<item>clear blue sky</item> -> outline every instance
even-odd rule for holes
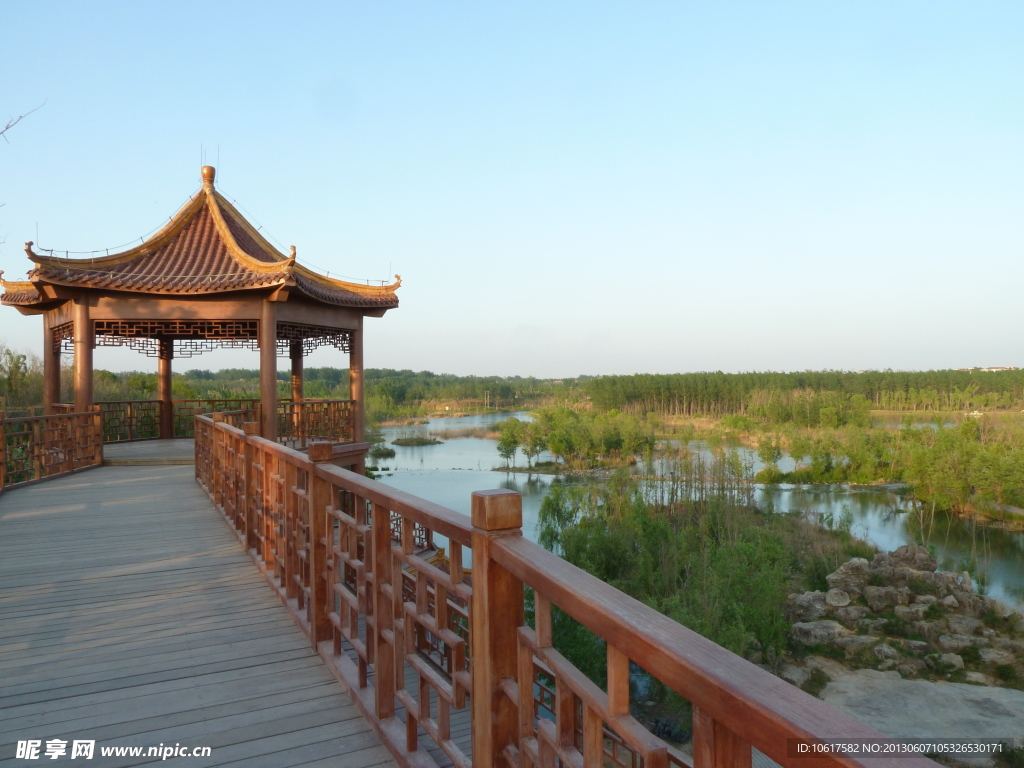
[[[0,118],[47,103],[0,141],[0,269],[19,280],[27,267],[21,244],[37,237],[41,247],[80,250],[120,245],[156,228],[199,186],[200,146],[218,170],[219,187],[281,244],[297,246],[300,260],[356,278],[402,273],[401,308],[368,323],[367,365],[460,373],[556,376],[657,371],[1024,365],[1022,185],[1024,181],[1024,5],[1006,3],[274,3],[4,2],[0,7]],[[41,321],[0,310],[0,340],[38,351]],[[98,366],[148,370],[154,362],[127,351],[98,350]],[[257,366],[255,352],[182,360],[179,367]],[[309,364],[344,364],[343,355],[320,351]]]

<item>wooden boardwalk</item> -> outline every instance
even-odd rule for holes
[[[159,757],[100,757],[102,747],[176,745],[213,748],[211,757],[180,759],[191,766],[326,766],[352,768],[395,765],[387,751],[330,673],[193,480],[192,466],[111,466],[39,484],[0,495],[0,766],[39,764],[14,758],[17,740],[67,740],[69,758],[73,739],[96,740],[95,756],[89,766],[128,766],[160,761]]]

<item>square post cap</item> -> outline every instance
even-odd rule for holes
[[[309,444],[308,453],[308,457],[310,461],[318,463],[331,461],[333,458],[333,443],[329,441],[314,441]]]
[[[522,497],[518,492],[502,489],[472,492],[471,522],[473,526],[486,531],[495,531],[517,529],[522,528]]]

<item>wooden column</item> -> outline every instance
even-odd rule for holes
[[[277,411],[277,390],[276,325],[276,303],[264,299],[262,303],[259,331],[260,361],[260,393],[262,436],[270,440],[276,440]]]
[[[54,404],[60,402],[60,342],[55,340],[51,321],[53,316],[53,311],[44,313],[43,368],[43,406],[45,415],[50,415],[54,413]]]
[[[303,347],[302,340],[291,340],[290,345],[291,375],[291,397],[293,402],[300,402],[303,398],[304,385],[303,378]]]
[[[493,561],[491,553],[494,540],[504,536],[522,536],[522,499],[518,493],[505,490],[492,490],[472,493],[472,525],[473,604],[471,613],[472,703],[473,768],[494,768],[505,764],[500,755],[506,746],[518,743],[518,710],[500,688],[503,677],[515,678],[518,666],[517,631],[524,623],[524,585],[510,573]],[[526,695],[532,694],[528,687]]]
[[[362,442],[364,438],[364,420],[365,416],[364,403],[363,370],[363,323],[364,319],[360,316],[358,329],[352,332],[349,357],[350,363],[349,377],[350,381],[350,398],[353,402],[353,432],[352,441],[357,442]]]
[[[173,428],[172,381],[173,339],[159,339],[157,394],[160,418],[159,435],[160,439],[170,439],[174,437]]]
[[[94,330],[93,322],[90,317],[88,301],[87,297],[75,298],[73,308],[74,332],[74,403],[76,412],[84,412],[90,410],[93,404],[93,364]]]

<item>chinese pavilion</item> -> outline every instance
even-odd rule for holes
[[[44,316],[44,407],[49,414],[60,399],[60,355],[62,347],[74,350],[74,411],[83,412],[93,407],[93,347],[126,345],[158,359],[158,400],[168,406],[161,409],[161,436],[169,436],[172,360],[220,347],[248,347],[260,351],[260,407],[262,436],[276,439],[277,355],[291,357],[292,400],[302,400],[303,356],[319,346],[330,344],[349,354],[353,441],[363,440],[363,320],[398,306],[399,277],[394,284],[371,286],[330,278],[297,263],[295,246],[287,256],[273,247],[214,187],[215,168],[202,167],[202,187],[160,231],[128,250],[95,258],[65,258],[33,251],[33,242],[26,243],[26,252],[33,265],[26,281],[0,281],[5,290],[0,302],[27,315]]]

